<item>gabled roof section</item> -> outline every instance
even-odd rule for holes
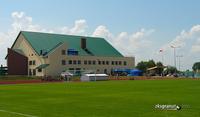
[[[39,55],[41,50],[46,50],[48,53],[54,49],[59,45],[63,43],[67,43],[69,49],[74,49],[78,51],[79,51],[79,55],[86,56],[91,56],[91,55],[81,48],[80,44],[82,36],[65,35],[59,34],[43,33],[37,32],[33,32],[21,31],[21,33],[25,38],[31,45],[35,51],[36,51]],[[87,49],[95,55],[93,56],[100,56],[117,57],[123,57],[123,55],[119,52],[103,38],[93,37],[83,37],[87,39]]]
[[[37,67],[34,69],[43,69],[49,66],[49,64],[42,64]]]

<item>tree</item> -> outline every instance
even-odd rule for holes
[[[177,69],[175,67],[171,66],[167,66],[167,67],[164,71],[165,76],[166,75],[169,74],[173,74],[177,73]]]
[[[146,73],[147,67],[147,62],[143,61],[142,61],[138,63],[136,67],[138,69],[142,71],[144,72],[142,73]]]
[[[195,62],[197,63],[194,63],[192,68],[194,72],[195,71],[200,70],[200,62]]]
[[[157,62],[156,65],[158,67],[157,74],[162,75],[163,73],[164,67],[162,63],[163,62]]]
[[[142,73],[146,73],[148,68],[155,67],[156,65],[154,61],[155,60],[150,60],[148,61],[142,61],[137,64],[136,68],[142,71],[144,72]]]
[[[148,61],[142,61],[137,64],[136,68],[142,71],[144,72],[142,73],[147,73],[147,69],[150,68],[157,66],[157,68],[155,68],[156,70],[155,69],[154,74],[161,75],[162,75],[164,67],[162,62],[157,62],[156,64],[154,60],[150,60]],[[172,68],[170,68],[169,71],[172,72],[173,72]]]
[[[156,65],[154,61],[155,60],[149,60],[147,63],[147,68],[155,67]]]

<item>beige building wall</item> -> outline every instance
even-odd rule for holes
[[[116,68],[125,69],[133,69],[135,66],[135,58],[133,57],[106,57],[88,56],[74,56],[62,55],[62,50],[67,50],[67,44],[64,44],[54,50],[50,55],[49,53],[48,60],[50,65],[46,68],[46,74],[52,76],[58,76],[60,75],[62,71],[73,69],[76,70],[76,69],[87,70],[92,70],[98,73],[104,73],[105,71],[106,70],[108,74],[110,74],[112,69],[118,69]],[[115,64],[115,62],[118,62],[118,65],[114,64],[113,66],[112,64],[112,60]],[[65,61],[65,65],[62,64],[62,61]],[[98,61],[101,61],[101,65],[99,65]],[[81,61],[81,64],[78,64],[78,61]],[[69,61],[73,61],[71,65]],[[106,63],[108,60],[109,64],[107,65]],[[85,61],[87,61],[87,64],[84,64]],[[95,65],[94,66],[93,61],[95,61]],[[74,61],[76,61],[76,64],[74,64]],[[89,61],[91,61],[91,64],[89,64]],[[124,62],[126,62],[126,65],[124,65]],[[119,65],[120,61],[122,63]],[[104,60],[104,64],[103,66],[103,62]]]
[[[65,43],[62,44],[55,49],[51,51],[48,55],[49,56],[42,57],[44,56],[39,56],[27,41],[22,34],[18,37],[18,38],[15,44],[14,43],[13,49],[18,49],[22,50],[24,55],[28,57],[28,61],[35,61],[35,65],[29,65],[29,63],[26,64],[28,64],[28,75],[31,72],[29,71],[30,69],[33,74],[33,70],[35,70],[36,74],[36,76],[45,76],[43,75],[52,76],[58,76],[60,75],[62,71],[68,70],[72,68],[76,70],[76,69],[87,70],[92,70],[97,72],[98,73],[104,73],[105,71],[106,70],[108,74],[110,74],[112,69],[118,69],[116,68],[125,69],[133,69],[135,66],[135,58],[133,57],[108,57],[88,56],[74,56],[62,55],[62,50],[66,50],[67,52],[67,44]],[[45,68],[40,72],[36,69],[35,68],[41,65],[42,64],[49,64],[49,66]],[[112,61],[116,62],[117,60],[118,64],[116,65],[117,64],[112,65]],[[63,66],[62,61],[65,61],[66,64],[64,65]],[[101,64],[100,66],[97,61],[101,61]],[[74,60],[75,62],[76,60],[77,64],[73,64]],[[106,61],[110,62],[109,63],[109,65],[106,64]],[[79,61],[81,61],[81,64],[78,64],[78,60]],[[84,61],[87,61],[87,64],[84,64]],[[93,62],[94,60],[96,64],[94,66]],[[69,63],[70,59],[72,62],[72,64]],[[103,62],[102,61],[105,61],[105,63],[103,66]],[[91,64],[89,64],[89,61],[91,61]],[[121,65],[119,64],[120,62],[118,61],[121,61]],[[126,62],[126,65],[124,65],[124,62]]]
[[[42,76],[44,75],[43,71],[41,72],[37,72],[39,71],[35,69],[36,67],[44,63],[44,59],[39,56],[38,55],[35,51],[27,41],[22,34],[20,34],[14,46],[13,45],[13,49],[18,49],[22,50],[24,56],[25,55],[27,58],[28,56],[28,62],[33,61],[31,62],[35,61],[35,64],[29,65],[29,63],[27,63],[28,65],[28,75],[30,75],[30,71],[29,71],[30,69],[33,74],[33,72],[34,68],[37,76]]]
[[[62,66],[61,62],[63,58],[62,51],[62,50],[66,50],[67,49],[67,45],[68,44],[64,43],[62,44],[51,52],[50,52],[46,61],[46,64],[50,64],[49,65],[45,70],[45,74],[51,76],[59,76],[64,69],[65,69],[64,66]]]

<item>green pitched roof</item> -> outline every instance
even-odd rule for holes
[[[43,69],[49,66],[49,64],[42,64],[37,67],[34,69]]]
[[[49,52],[54,49],[58,46],[63,43],[67,43],[68,47],[68,49],[74,49],[78,51],[79,51],[79,55],[86,55],[91,56],[86,51],[81,48],[80,44],[82,36],[65,35],[59,34],[42,33],[36,32],[31,32],[21,31],[22,34],[27,40],[31,45],[35,51],[39,54],[40,52],[40,50],[47,50],[47,52]],[[83,37],[87,39],[87,49],[95,56],[102,56],[119,57],[123,57],[123,55],[119,52],[103,38],[91,37]]]

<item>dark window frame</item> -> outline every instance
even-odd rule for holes
[[[61,64],[64,65],[66,65],[66,60],[62,60]]]
[[[29,61],[29,65],[32,65],[33,64],[32,61]]]
[[[101,65],[101,61],[98,61],[98,64]]]
[[[73,63],[72,60],[68,60],[68,64],[72,65],[71,64]]]
[[[80,65],[81,64],[81,60],[78,60],[77,63],[78,64]]]
[[[73,64],[76,65],[77,63],[77,61],[75,60],[73,60]]]
[[[33,74],[31,75],[35,76],[36,74],[36,69],[33,69]]]
[[[36,65],[36,61],[34,59],[32,62],[32,65]]]
[[[66,55],[66,50],[62,50],[61,53],[62,55]]]
[[[118,65],[118,61],[115,61],[115,65]]]
[[[32,76],[32,69],[29,69],[29,75]]]
[[[120,61],[117,63],[120,65],[122,65],[122,62]]]
[[[96,63],[95,59],[94,61],[93,59],[92,64],[95,65]]]
[[[38,69],[38,72],[42,72],[42,69]]]
[[[88,64],[91,65],[92,63],[91,59],[90,61],[89,59]]]
[[[124,66],[128,65],[127,64],[126,60],[125,62],[124,60]]]
[[[84,60],[84,64],[87,65],[87,60]]]
[[[72,71],[74,72],[75,68],[70,68],[67,70]]]

